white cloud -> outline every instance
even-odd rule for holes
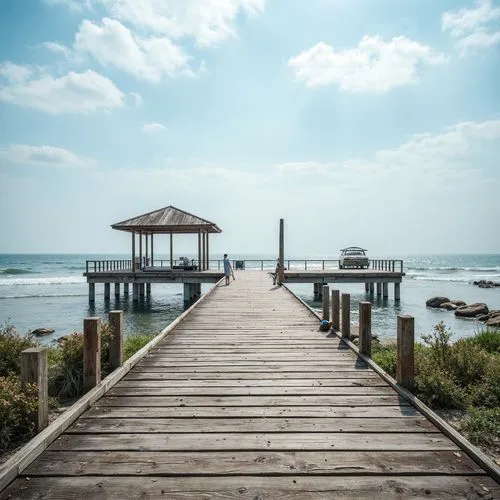
[[[81,12],[85,9],[91,9],[92,0],[44,0],[47,5],[52,6],[57,6],[61,5],[67,7],[71,10],[77,12]]]
[[[444,12],[442,16],[442,31],[450,31],[452,35],[457,37],[462,36],[484,26],[492,21],[500,18],[500,7],[494,7],[492,0],[477,0],[475,8],[470,9],[464,8],[454,11]]]
[[[173,76],[179,74],[193,74],[188,65],[189,58],[182,48],[175,44],[168,37],[156,37],[142,38],[134,34],[126,27],[118,21],[104,17],[101,26],[84,19],[75,38],[74,50],[78,52],[91,54],[98,62],[105,66],[112,66],[129,73],[140,79],[157,83],[165,76]]]
[[[442,14],[442,31],[448,31],[454,37],[459,39],[457,45],[460,50],[462,56],[476,48],[483,48],[492,46],[500,43],[500,27],[492,25],[495,21],[500,20],[500,7],[494,7],[492,0],[477,0],[474,8],[464,8],[454,11],[449,11]]]
[[[100,109],[107,110],[124,107],[124,94],[115,86],[111,80],[91,70],[80,73],[70,72],[63,76],[57,77],[41,73],[28,66],[18,66],[14,71],[11,66],[4,77],[7,83],[2,83],[0,78],[0,101],[6,101],[20,106],[33,108],[52,114],[75,113],[89,113]]]
[[[162,0],[94,0],[94,3],[101,3],[106,7],[110,15],[120,20],[131,24],[140,29],[145,29],[175,38],[186,37],[193,37],[199,45],[206,46],[213,45],[227,38],[236,36],[235,22],[238,15],[242,12],[248,15],[255,15],[261,13],[264,9],[264,0],[184,0],[180,1]]]
[[[9,61],[3,62],[5,63],[0,63],[0,79],[2,78],[11,83],[21,82],[25,81],[32,75],[33,71],[31,67],[27,66],[18,65],[13,63]]]
[[[369,36],[365,35],[355,48],[340,51],[336,51],[333,47],[322,42],[290,59],[287,64],[295,71],[297,80],[305,82],[308,87],[331,85],[338,85],[341,90],[353,92],[365,92],[384,93],[396,87],[416,83],[418,79],[418,68],[424,64],[443,64],[446,60],[445,56],[436,52],[430,47],[411,40],[403,36],[396,37],[387,42],[378,36]]]
[[[0,147],[0,158],[10,163],[26,165],[30,165],[48,167],[91,167],[97,164],[95,160],[78,155],[68,150],[50,146],[34,146],[18,144],[14,144],[7,147]]]
[[[160,132],[167,131],[167,127],[159,123],[153,122],[152,123],[148,123],[144,124],[142,128],[143,132],[150,133]]]
[[[65,58],[70,59],[73,55],[71,50],[67,47],[59,43],[55,42],[42,42],[41,46],[56,54],[62,54]]]

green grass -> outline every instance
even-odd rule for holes
[[[128,359],[153,339],[157,335],[153,334],[145,334],[141,335],[134,335],[126,337],[124,344],[124,355],[125,359]]]

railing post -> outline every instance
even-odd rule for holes
[[[397,320],[397,357],[396,378],[398,383],[402,386],[411,391],[414,387],[414,317],[407,315],[398,315]]]
[[[335,289],[332,292],[332,331],[340,331],[340,291]]]
[[[359,352],[371,358],[371,345],[372,341],[371,330],[371,309],[372,305],[371,302],[360,302],[359,307]]]
[[[322,270],[326,269],[325,268],[325,260],[322,260]]]
[[[342,331],[342,338],[350,339],[350,294],[344,293],[341,295],[342,303],[342,323],[341,327]]]
[[[329,296],[330,294],[328,285],[323,285],[323,315],[323,319],[329,321],[330,319],[330,308],[329,301],[330,297]]]
[[[46,348],[38,347],[25,349],[21,354],[21,384],[24,390],[27,384],[36,384],[37,388],[37,414],[35,419],[37,433],[47,427],[49,414],[48,407],[48,385],[47,352]]]
[[[123,311],[119,310],[114,310],[109,312],[109,326],[111,335],[109,348],[110,354],[110,364],[112,371],[120,367],[123,363],[123,342],[124,330]]]
[[[83,361],[83,392],[86,393],[98,384],[101,379],[101,321],[100,317],[91,317],[84,319],[84,338]]]

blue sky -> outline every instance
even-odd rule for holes
[[[212,252],[275,253],[279,217],[286,218],[287,255],[336,255],[339,248],[352,244],[367,247],[373,254],[499,252],[498,220],[500,213],[500,94],[500,2],[493,0],[169,0],[0,0],[0,252],[128,252],[129,237],[108,227],[112,223],[171,204],[216,222],[225,231],[213,239]],[[194,238],[179,241],[179,252],[195,249]]]

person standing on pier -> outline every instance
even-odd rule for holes
[[[226,283],[226,285],[229,285],[229,279],[232,274],[233,280],[235,279],[233,269],[227,254],[224,254],[223,265],[224,263],[224,271]]]

